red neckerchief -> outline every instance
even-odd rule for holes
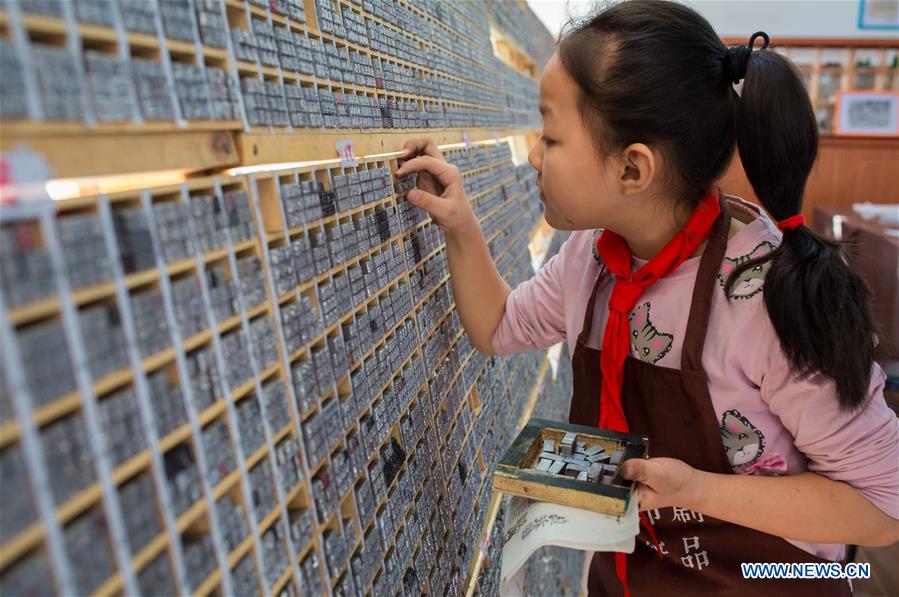
[[[596,239],[596,248],[606,267],[616,277],[608,305],[609,313],[603,337],[601,360],[602,383],[599,428],[623,432],[630,431],[624,415],[621,400],[624,365],[630,350],[630,338],[628,317],[645,289],[656,281],[677,269],[710,236],[712,225],[720,213],[719,194],[716,187],[704,196],[683,228],[648,262],[631,274],[632,254],[624,238],[610,230],[606,230]],[[626,554],[619,551],[616,555],[616,573],[624,588],[625,597],[630,595],[626,579]],[[655,544],[661,559],[661,552],[654,531],[641,512],[641,521]]]

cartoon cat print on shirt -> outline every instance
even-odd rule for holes
[[[735,282],[730,292],[725,291],[729,299],[748,299],[762,290],[765,276],[770,268],[772,262],[770,260],[753,267],[741,273]],[[736,257],[735,259],[725,257],[718,275],[719,284],[724,288],[730,274],[743,264],[751,260],[767,254],[774,250],[774,246],[769,241],[764,241],[755,247],[749,254]]]
[[[651,303],[647,302],[637,307],[631,314],[629,318],[631,337],[631,344],[633,351],[637,358],[650,364],[654,364],[666,355],[670,350],[673,343],[673,335],[659,332],[650,320]]]
[[[737,468],[751,464],[759,458],[764,450],[765,441],[762,433],[757,429],[738,410],[729,410],[723,413],[720,430],[726,454],[732,467]]]

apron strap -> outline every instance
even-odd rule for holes
[[[727,198],[721,193],[721,211],[713,226],[709,241],[702,255],[694,287],[686,330],[682,347],[681,362],[681,370],[702,370],[701,358],[707,333],[714,289],[718,284],[717,275],[726,252],[731,216]]]
[[[605,276],[607,270],[604,264],[600,264],[600,269],[586,308],[582,329],[578,337],[577,342],[586,346],[587,339],[591,330],[596,298],[600,284]]]

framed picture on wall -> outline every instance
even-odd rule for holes
[[[894,0],[859,0],[859,12],[858,25],[859,29],[878,29],[899,30],[899,4]]]
[[[835,134],[842,135],[854,135],[899,136],[899,92],[891,91],[843,91],[836,94],[836,121],[834,127]]]

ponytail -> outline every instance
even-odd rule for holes
[[[835,381],[840,405],[847,410],[862,405],[866,398],[874,356],[875,334],[869,307],[870,291],[865,282],[851,267],[842,243],[827,239],[801,225],[784,231],[782,242],[773,252],[744,264],[735,270],[726,282],[729,291],[741,273],[770,260],[771,265],[765,279],[764,302],[783,351],[792,367],[802,375],[821,372]],[[754,51],[746,62],[746,75],[736,113],[737,147],[749,181],[765,209],[779,222],[801,212],[804,188],[818,151],[818,130],[809,96],[795,67],[785,58],[772,51]]]

